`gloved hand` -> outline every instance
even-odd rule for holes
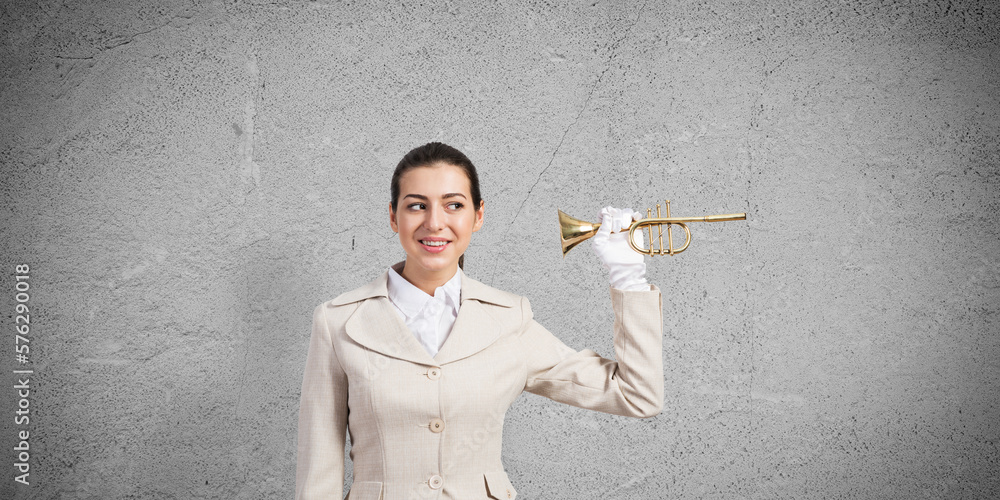
[[[629,245],[627,228],[632,224],[633,220],[641,219],[640,214],[629,209],[622,210],[611,207],[606,207],[600,211],[601,225],[594,237],[592,245],[597,256],[605,269],[609,272],[611,285],[615,288],[622,290],[649,290],[645,275],[646,268],[644,260],[644,255],[634,251]]]

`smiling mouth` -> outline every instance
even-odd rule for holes
[[[420,240],[421,244],[431,247],[441,247],[447,245],[451,241],[438,240],[440,241],[426,240]]]

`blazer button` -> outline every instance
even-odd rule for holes
[[[430,369],[427,373],[427,377],[431,380],[438,380],[441,376],[441,369],[436,367]]]
[[[429,478],[429,486],[433,489],[438,489],[442,487],[443,483],[443,479],[438,475],[434,475]]]
[[[507,498],[511,498],[512,496],[510,489],[508,489],[506,490]]]
[[[435,418],[430,421],[430,429],[432,432],[439,433],[444,430],[444,423],[441,419]]]

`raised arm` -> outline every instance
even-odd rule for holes
[[[527,367],[527,377],[524,390],[570,405],[616,415],[643,418],[655,417],[662,410],[664,402],[664,384],[662,358],[662,299],[658,288],[649,284],[649,291],[627,291],[611,288],[611,297],[615,315],[614,328],[614,348],[616,361],[603,358],[591,349],[576,351],[566,345],[534,320],[527,299],[523,299],[524,325],[520,339]]]
[[[325,315],[326,305],[322,304],[314,310],[311,337],[301,391],[298,428],[295,500],[332,499],[343,499],[344,459],[348,410],[348,382],[333,346]]]

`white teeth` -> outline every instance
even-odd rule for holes
[[[427,241],[421,240],[421,244],[422,243],[428,246],[431,246],[435,247],[439,246],[443,246],[448,243],[446,242],[448,241]]]

